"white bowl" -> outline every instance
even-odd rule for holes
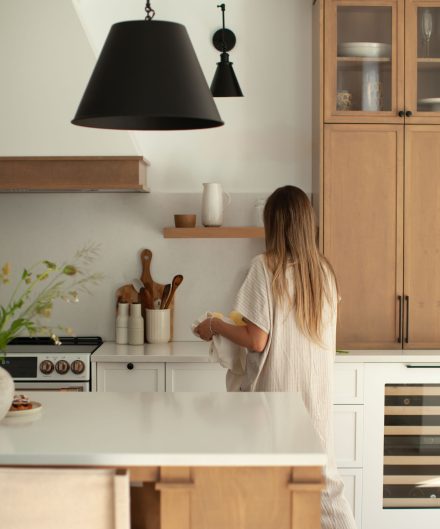
[[[426,111],[436,112],[440,112],[440,98],[427,98],[418,100],[419,105],[427,106],[431,107]]]
[[[377,58],[390,57],[391,55],[391,45],[386,43],[364,42],[346,42],[338,44],[338,56],[353,57]]]

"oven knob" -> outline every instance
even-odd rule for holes
[[[54,368],[54,365],[52,361],[48,360],[43,360],[40,364],[39,368],[41,373],[45,374],[49,374],[53,372]]]
[[[71,367],[71,371],[75,374],[78,375],[83,373],[85,369],[85,365],[83,361],[81,360],[77,360],[73,361],[70,367]]]
[[[55,366],[57,373],[62,374],[66,374],[69,370],[69,363],[65,360],[58,360]]]

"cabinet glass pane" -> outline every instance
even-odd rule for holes
[[[392,88],[391,76],[392,70],[392,8],[384,6],[339,6],[337,12],[337,70],[336,107],[337,112],[352,111],[377,112],[391,110]]]
[[[417,9],[417,67],[418,76],[417,83],[418,88],[417,99],[417,107],[418,111],[427,112],[440,112],[440,8],[432,8],[422,7]]]
[[[440,508],[440,384],[386,384],[385,390],[384,451],[383,508]]]

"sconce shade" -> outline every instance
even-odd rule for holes
[[[139,130],[165,130],[200,129],[220,126],[224,124],[219,114],[184,25],[166,21],[136,20],[121,22],[113,25],[106,40],[72,123],[80,126],[108,129]]]
[[[217,63],[217,67],[211,86],[211,92],[214,97],[244,97],[232,66],[233,63],[229,62],[229,55],[225,52],[221,54],[221,61]]]

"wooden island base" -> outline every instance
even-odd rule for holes
[[[131,499],[132,529],[320,529],[320,494],[323,487],[322,467],[155,467],[129,467],[131,482],[141,482],[143,486],[132,486],[131,491]]]

